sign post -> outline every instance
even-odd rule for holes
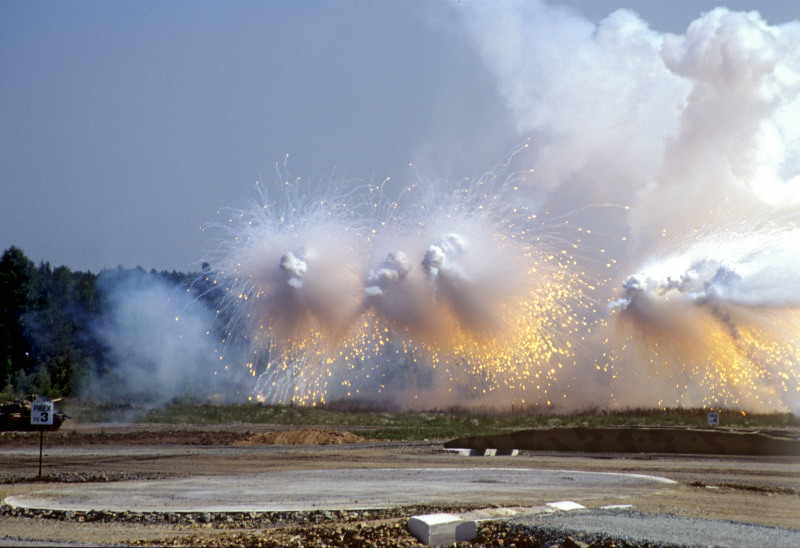
[[[53,420],[54,406],[53,402],[38,398],[32,402],[31,415],[31,425],[39,427],[40,433],[39,475],[39,481],[42,477],[42,464],[43,440],[44,426],[53,425]]]

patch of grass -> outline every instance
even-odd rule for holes
[[[134,421],[148,412],[150,408],[128,402],[107,402],[101,403],[64,398],[63,400],[56,403],[57,408],[65,413],[77,423],[101,423],[105,422],[116,423],[122,423]]]
[[[697,408],[601,410],[591,409],[569,414],[557,414],[545,413],[538,409],[520,409],[513,412],[482,408],[473,409],[453,408],[425,412],[407,411],[398,412],[365,407],[347,408],[336,406],[301,407],[253,404],[231,405],[222,406],[174,404],[152,410],[140,416],[136,422],[201,425],[238,423],[247,424],[270,424],[292,426],[335,426],[345,430],[363,427],[370,428],[368,432],[358,432],[370,438],[392,440],[444,439],[491,434],[542,427],[584,427],[647,426],[706,427],[708,409]],[[800,417],[789,413],[747,414],[737,410],[720,410],[720,426],[739,428],[800,428]]]

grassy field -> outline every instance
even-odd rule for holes
[[[342,430],[359,431],[366,427],[370,432],[361,434],[373,439],[406,440],[440,439],[500,433],[506,431],[545,427],[675,426],[707,427],[707,409],[696,408],[692,409],[680,408],[662,410],[644,409],[631,409],[608,411],[594,409],[568,414],[547,414],[538,409],[507,410],[454,408],[424,412],[409,411],[401,412],[376,409],[335,406],[299,407],[250,404],[217,406],[189,404],[173,404],[148,410],[131,406],[74,406],[71,411],[79,422],[105,422],[111,417],[122,417],[126,422],[195,425],[227,424],[231,423],[337,427]],[[800,428],[800,417],[790,413],[750,414],[735,410],[720,410],[720,426],[740,428]]]

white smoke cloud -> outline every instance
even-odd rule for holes
[[[281,257],[280,263],[280,267],[289,277],[287,284],[299,290],[302,287],[303,283],[302,279],[307,271],[307,263],[299,258],[295,257],[293,253],[289,252]]]
[[[656,33],[632,11],[618,10],[596,25],[565,9],[535,2],[468,2],[459,7],[466,28],[476,42],[488,67],[498,77],[498,86],[516,120],[519,132],[531,136],[533,177],[529,182],[546,193],[568,192],[567,209],[587,204],[612,202],[631,206],[628,222],[640,254],[648,254],[666,231],[677,233],[724,209],[733,215],[762,214],[777,203],[800,203],[800,46],[800,22],[771,28],[756,13],[733,13],[718,7],[693,23],[683,36]]]
[[[364,292],[370,296],[378,296],[383,295],[390,285],[400,282],[405,279],[411,270],[412,266],[407,257],[402,251],[396,251],[388,254],[386,259],[381,267],[376,270],[369,270],[367,277],[367,286]]]
[[[571,11],[535,2],[469,2],[453,5],[489,67],[525,142],[484,177],[457,188],[441,183],[408,185],[396,203],[384,197],[382,187],[333,184],[314,192],[280,179],[280,196],[231,217],[230,236],[220,248],[220,276],[231,279],[233,310],[251,344],[253,375],[258,369],[257,396],[268,401],[322,401],[329,397],[383,397],[385,390],[409,399],[425,393],[427,406],[459,402],[516,401],[575,409],[587,406],[750,405],[757,409],[800,409],[800,349],[795,338],[800,326],[800,293],[797,289],[800,206],[800,81],[800,23],[771,28],[758,15],[715,9],[694,22],[683,36],[656,33],[632,11],[618,10],[595,26]]]
[[[595,25],[571,10],[540,2],[475,2],[454,4],[515,119],[520,135],[530,138],[529,162],[535,173],[525,182],[545,197],[551,212],[569,212],[608,202],[626,206],[623,231],[613,224],[592,225],[601,247],[617,258],[623,272],[603,285],[612,311],[622,312],[619,330],[615,321],[597,332],[595,351],[610,359],[602,368],[617,368],[616,391],[648,395],[634,404],[701,404],[715,399],[742,406],[743,401],[763,409],[800,409],[795,387],[800,369],[800,348],[793,333],[799,329],[800,219],[800,21],[770,27],[757,12],[737,13],[720,7],[700,16],[680,35],[658,33],[631,10],[617,10]],[[749,371],[735,382],[727,366]],[[645,362],[647,381],[632,373]],[[692,382],[675,383],[688,375]]]
[[[624,310],[637,295],[647,292],[662,296],[675,289],[686,302],[699,305],[711,302],[725,302],[755,307],[800,307],[800,286],[796,283],[800,272],[800,232],[793,230],[775,231],[768,226],[731,236],[732,230],[723,237],[706,239],[689,247],[685,252],[650,262],[640,273],[629,276],[621,283],[626,295],[610,304],[611,309]]]
[[[617,11],[596,26],[570,11],[537,2],[473,2],[462,8],[467,29],[474,38],[488,67],[498,77],[498,86],[516,120],[519,133],[532,135],[533,167],[536,175],[531,181],[540,189],[550,192],[565,185],[579,186],[583,196],[572,196],[585,203],[628,202],[632,192],[646,185],[659,168],[665,139],[676,132],[678,125],[677,113],[690,90],[690,85],[668,71],[659,57],[664,37],[653,31],[635,14],[626,10]]]
[[[423,259],[421,263],[427,273],[434,279],[438,277],[441,270],[443,275],[459,278],[463,278],[464,275],[458,267],[455,257],[467,253],[467,244],[463,237],[457,234],[446,234],[438,244],[429,246],[426,251]]]
[[[343,182],[334,188],[317,190],[317,194],[299,196],[297,187],[286,184],[278,186],[279,200],[270,200],[264,187],[258,186],[264,200],[263,204],[254,204],[243,227],[233,223],[219,227],[228,238],[221,241],[220,247],[209,259],[209,263],[219,265],[218,275],[237,287],[226,305],[235,310],[233,330],[258,331],[250,334],[260,341],[271,338],[282,341],[299,340],[322,331],[335,338],[347,332],[363,309],[364,244],[360,236],[362,220],[354,219],[355,213],[347,204],[349,191]],[[254,318],[266,319],[253,327]]]

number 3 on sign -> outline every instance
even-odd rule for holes
[[[32,403],[31,424],[34,425],[53,425],[53,402],[42,401],[38,399]]]

